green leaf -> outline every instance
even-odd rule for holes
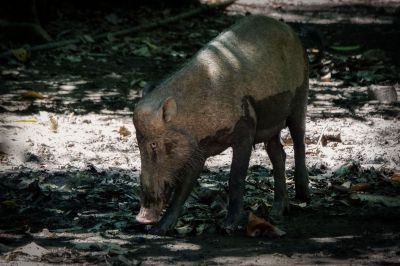
[[[151,57],[151,53],[148,47],[146,46],[144,46],[140,48],[133,51],[133,54],[140,56],[147,57]]]
[[[176,230],[178,234],[182,235],[186,235],[193,231],[193,227],[189,225],[185,225],[181,227],[176,227],[175,230]]]
[[[206,231],[204,230],[208,228],[208,224],[206,224],[202,223],[204,224],[199,224],[196,228],[196,234],[199,235],[203,234],[204,231]]]
[[[337,46],[333,45],[335,46],[330,46],[331,49],[335,51],[342,52],[349,52],[357,50],[358,50],[362,47],[360,45],[356,45],[342,46]]]
[[[388,207],[400,207],[400,197],[393,197],[380,195],[366,194],[352,194],[350,199],[364,201],[370,204],[380,204],[384,205]]]

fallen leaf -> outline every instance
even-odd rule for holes
[[[321,139],[321,143],[323,147],[327,146],[328,142],[342,142],[341,137],[341,135],[342,134],[334,132],[336,133],[329,133],[323,134]]]
[[[358,194],[352,194],[350,198],[354,200],[358,200],[367,202],[371,204],[380,204],[384,205],[388,207],[400,207],[400,197],[393,197],[380,195],[366,194],[360,194],[356,193]]]
[[[197,235],[201,235],[207,227],[208,225],[203,223],[201,224],[199,224],[196,228],[196,233]]]
[[[89,35],[88,34],[84,34],[82,37],[83,41],[84,41],[88,43],[93,43],[95,42],[93,38]]]
[[[318,53],[321,51],[317,48],[312,48],[311,47],[310,52],[314,53]]]
[[[351,185],[351,191],[355,192],[360,191],[364,191],[370,187],[371,186],[367,183],[359,183],[357,184]]]
[[[350,182],[352,181],[348,181],[344,182],[341,186],[347,189],[350,189],[352,183]]]
[[[351,161],[342,165],[335,170],[334,171],[334,176],[338,177],[342,177],[350,175],[355,175],[359,173],[361,169],[360,163],[359,162]]]
[[[174,229],[176,230],[178,234],[182,235],[186,235],[190,233],[193,229],[190,225],[183,225],[185,226],[177,227]]]
[[[19,119],[14,122],[30,122],[34,123],[39,122],[35,119]]]
[[[107,244],[107,249],[109,253],[109,254],[114,255],[121,255],[126,254],[130,251],[128,249],[120,246],[120,245],[112,243],[105,243],[103,244]]]
[[[331,74],[330,72],[320,77],[320,81],[323,82],[330,82],[331,80]]]
[[[66,60],[73,63],[77,63],[82,61],[82,58],[79,56],[69,55],[65,57],[65,61]]]
[[[400,173],[395,173],[391,178],[391,180],[396,182],[400,182]]]
[[[51,128],[54,131],[52,132],[57,132],[58,128],[58,122],[56,118],[52,115],[49,115],[50,124]]]
[[[139,83],[139,87],[144,88],[147,84],[147,82],[143,80],[142,79]]]
[[[143,40],[141,41],[152,49],[157,49],[158,47],[150,42],[146,40]]]
[[[12,200],[5,200],[1,202],[0,203],[2,205],[10,207],[16,206],[16,202],[13,198]]]
[[[383,76],[379,74],[376,74],[374,70],[360,70],[355,73],[356,75],[356,77],[360,78],[362,80],[369,81],[378,80],[382,78]]]
[[[302,208],[306,207],[308,205],[306,204],[308,203],[304,202],[297,205],[298,206]]]
[[[340,46],[337,46],[333,45],[335,46],[330,46],[331,49],[339,52],[348,52],[357,50],[361,48],[361,46],[359,45]]]
[[[51,232],[46,228],[45,228],[38,234],[42,237],[45,237],[50,239],[54,239],[57,238],[57,234],[53,232]]]
[[[11,52],[18,61],[25,62],[28,60],[30,55],[28,50],[24,48],[19,48],[17,49],[12,49]]]
[[[25,92],[20,95],[24,98],[31,99],[41,99],[45,98],[43,94],[42,93],[30,90]]]
[[[119,134],[123,137],[127,137],[131,135],[131,133],[125,126],[121,126],[118,131]]]
[[[131,52],[134,54],[134,55],[146,57],[151,57],[151,53],[148,47],[147,46],[143,46],[143,47],[137,49]]]
[[[363,57],[368,61],[373,62],[383,60],[387,57],[386,56],[385,51],[380,49],[371,49],[369,50],[368,50],[363,53]]]
[[[126,254],[130,251],[128,249],[120,246],[120,245],[113,243],[102,243],[98,242],[100,243],[77,243],[75,244],[75,248],[79,250],[92,251],[96,251],[107,250],[110,254],[119,255]]]
[[[331,187],[335,190],[342,193],[348,193],[349,191],[350,190],[340,185],[333,184]]]
[[[285,232],[274,226],[264,219],[257,216],[251,212],[249,213],[248,222],[246,228],[246,235],[252,237],[261,236],[259,235],[266,236],[282,236],[286,234]]]
[[[77,243],[74,245],[76,249],[81,250],[86,250],[84,251],[93,250],[101,250],[99,246],[95,243]]]

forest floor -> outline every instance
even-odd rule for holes
[[[400,33],[395,1],[377,1],[364,5],[362,1],[331,1],[329,5],[323,5],[318,1],[270,1],[267,6],[263,1],[240,0],[223,12],[208,12],[165,26],[122,37],[110,37],[95,42],[90,36],[143,24],[187,11],[183,9],[151,9],[144,7],[134,10],[120,8],[79,11],[69,7],[44,27],[56,40],[83,36],[84,42],[53,50],[34,53],[23,63],[12,57],[0,63],[0,265],[45,265],[54,264],[119,265],[272,265],[305,264],[400,265],[400,148],[400,102],[384,103],[371,99],[368,90],[377,86],[393,87],[399,96],[400,55],[398,48]],[[139,208],[139,187],[140,159],[132,119],[132,111],[140,96],[142,88],[151,83],[156,83],[175,71],[210,40],[241,17],[245,12],[266,14],[290,22],[297,30],[302,22],[320,31],[325,49],[323,61],[311,68],[310,91],[307,120],[307,165],[309,170],[312,199],[310,204],[291,203],[291,212],[276,226],[287,233],[281,237],[248,237],[242,230],[230,237],[217,232],[226,211],[226,193],[231,155],[230,149],[209,159],[195,190],[190,197],[174,232],[166,237],[151,236],[134,220]],[[270,163],[262,145],[256,145],[246,181],[246,210],[266,219],[273,200],[273,183]],[[289,196],[294,199],[293,154],[290,136],[285,130],[282,137],[287,155],[287,171]],[[16,45],[2,40],[0,48],[5,49]]]

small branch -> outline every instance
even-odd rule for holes
[[[166,25],[186,18],[191,17],[212,9],[220,8],[225,7],[236,1],[234,0],[229,0],[227,1],[223,1],[219,4],[205,5],[195,9],[179,14],[175,16],[164,19],[158,21],[143,25],[141,25],[126,29],[114,32],[103,33],[93,37],[93,40],[99,40],[110,36],[114,37],[126,35],[144,30]],[[77,39],[72,39],[48,43],[31,47],[29,50],[30,52],[46,50],[58,48],[73,44],[76,44],[82,42],[82,38],[75,38]],[[0,53],[0,58],[4,58],[12,55],[12,50]]]
[[[0,28],[3,30],[8,28],[12,30],[13,31],[19,30],[19,31],[23,30],[28,31],[34,34],[42,41],[46,41],[48,42],[52,40],[50,36],[43,28],[40,24],[41,23],[31,22],[9,22],[4,20],[0,20]]]
[[[323,129],[318,140],[317,145],[316,143],[317,149],[320,147],[322,140],[324,134],[326,130],[329,125],[329,123],[327,123]]]

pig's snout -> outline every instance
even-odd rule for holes
[[[146,224],[152,224],[158,222],[161,211],[162,210],[158,210],[158,208],[147,208],[142,206],[140,209],[139,213],[136,217],[136,219],[139,223]]]

